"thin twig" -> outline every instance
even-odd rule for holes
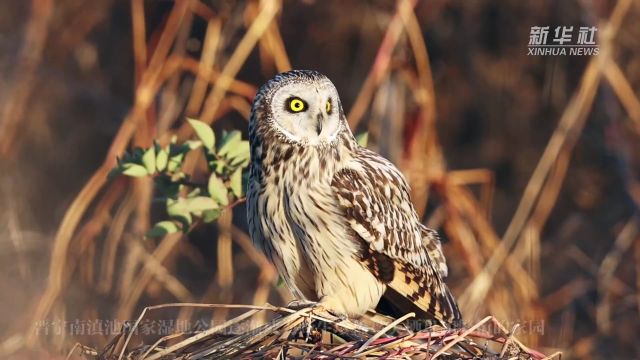
[[[357,355],[361,352],[373,342],[379,338],[383,335],[388,331],[393,328],[397,325],[410,318],[415,317],[415,313],[411,312],[397,319],[379,331],[373,336],[366,341],[356,352]]]
[[[583,128],[589,111],[593,102],[603,71],[612,53],[611,42],[617,31],[624,16],[630,5],[630,0],[619,0],[608,22],[603,31],[603,39],[599,56],[593,58],[589,63],[584,73],[579,87],[564,112],[552,136],[531,177],[512,220],[504,234],[502,244],[498,246],[480,274],[476,276],[471,284],[460,298],[460,303],[463,308],[470,309],[471,313],[475,313],[482,303],[490,287],[493,278],[515,243],[520,239],[521,232],[538,203],[539,195],[547,182],[548,176],[561,152],[571,152],[576,143]]]

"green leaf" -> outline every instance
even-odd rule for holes
[[[221,175],[223,174],[225,169],[227,166],[226,162],[224,160],[220,159],[221,160],[214,160],[212,163],[213,171],[218,174]]]
[[[160,149],[157,153],[155,163],[156,161],[156,167],[158,171],[164,171],[167,166],[168,160],[168,151],[165,149]]]
[[[215,136],[213,131],[209,125],[201,121],[193,119],[187,118],[187,120],[200,140],[201,140],[203,145],[209,150],[213,150],[215,143]]]
[[[231,175],[230,180],[230,187],[232,191],[233,194],[238,198],[242,197],[243,193],[242,174],[242,170],[238,169]]]
[[[231,163],[236,166],[244,167],[248,165],[250,157],[250,145],[248,141],[239,141],[228,151],[227,156],[228,158],[232,159]]]
[[[228,154],[241,140],[241,132],[237,130],[234,130],[224,136],[222,142],[222,143],[218,151],[219,156],[224,156]]]
[[[180,171],[176,171],[178,172],[175,172],[171,175],[170,180],[174,182],[178,182],[182,180],[187,178],[187,176],[184,172]],[[180,191],[182,191],[184,187],[184,185],[182,184],[180,184]]]
[[[167,166],[167,170],[171,172],[173,172],[180,168],[184,159],[184,153],[180,153],[176,155],[169,158]]]
[[[199,140],[189,140],[185,142],[185,145],[190,149],[188,150],[193,150],[197,149],[203,145],[203,142]]]
[[[208,183],[208,191],[212,198],[216,201],[221,205],[224,206],[228,205],[228,200],[227,189],[223,181],[215,174],[211,174]]]
[[[140,147],[135,147],[131,153],[132,159],[136,160],[140,160],[141,159],[143,154],[144,154],[144,149],[143,149]]]
[[[192,213],[197,216],[201,216],[204,211],[218,209],[218,203],[210,197],[206,196],[198,196],[193,198],[187,199],[187,209]]]
[[[202,220],[206,223],[210,223],[214,221],[220,216],[222,212],[218,209],[213,209],[215,210],[207,210],[203,212],[202,216]]]
[[[167,198],[176,198],[179,192],[180,184],[176,183],[177,182],[172,181],[169,175],[165,173],[159,173],[154,179],[154,183],[157,188],[162,195]]]
[[[167,213],[173,218],[178,221],[182,223],[183,227],[183,231],[187,231],[192,222],[192,217],[188,208],[188,204],[186,198],[180,198],[176,200],[172,199],[167,199]]]
[[[185,143],[181,143],[183,144],[170,144],[169,149],[169,157],[172,157],[181,154],[185,154],[191,151],[189,144]],[[199,140],[195,140],[193,141],[197,141]]]
[[[356,135],[356,140],[359,145],[363,147],[367,147],[368,141],[368,132],[363,132],[363,133]]]
[[[118,159],[118,163],[121,165],[125,163],[132,162],[133,160],[133,159],[130,153],[126,152],[122,155],[122,158]]]
[[[192,191],[187,194],[187,198],[193,198],[201,194],[201,189],[196,187]]]
[[[154,148],[153,146],[148,149],[145,152],[142,157],[142,162],[144,165],[146,169],[148,174],[152,174],[155,173],[156,169],[156,161],[155,146]]]
[[[126,163],[124,164],[123,165],[123,169],[122,173],[125,175],[133,177],[140,177],[147,176],[148,174],[147,169],[143,166],[138,164],[130,163]]]
[[[160,237],[165,235],[174,233],[180,230],[180,227],[176,223],[172,221],[167,220],[165,221],[161,221],[157,223],[147,232],[146,236],[151,237]]]

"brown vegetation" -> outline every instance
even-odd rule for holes
[[[46,333],[42,330],[53,322],[80,319],[133,319],[147,305],[175,302],[265,305],[264,311],[249,312],[257,326],[288,310],[263,304],[287,304],[291,295],[275,284],[278,276],[263,256],[254,250],[245,230],[244,207],[241,203],[221,216],[215,226],[196,226],[189,235],[173,234],[156,241],[143,236],[153,222],[163,217],[155,203],[151,179],[106,179],[119,156],[132,146],[149,147],[154,139],[165,145],[174,134],[182,141],[193,136],[185,115],[213,125],[214,129],[245,129],[251,101],[257,87],[274,74],[292,68],[317,68],[336,81],[352,128],[369,132],[370,145],[400,166],[412,185],[414,203],[427,224],[443,233],[452,274],[448,280],[459,301],[469,330],[492,314],[498,331],[465,333],[434,332],[427,344],[443,346],[459,339],[470,352],[479,339],[497,344],[498,355],[513,345],[536,359],[540,355],[521,346],[515,337],[547,354],[561,350],[570,357],[639,354],[635,338],[640,320],[640,225],[637,213],[640,202],[640,103],[637,90],[640,85],[638,2],[623,0],[555,5],[539,2],[506,1],[499,6],[489,2],[418,2],[413,0],[361,2],[315,1],[290,2],[269,1],[226,2],[197,0],[112,2],[34,0],[0,5],[0,18],[1,34],[13,33],[22,13],[28,19],[18,38],[7,35],[1,65],[11,69],[0,89],[0,153],[3,187],[0,238],[8,276],[0,286],[9,304],[2,314],[0,356],[40,351],[65,354],[76,343],[103,350],[114,334]],[[599,56],[580,58],[525,57],[530,26],[550,24],[574,25],[598,25]],[[380,330],[368,330],[336,347],[322,345],[314,351],[346,355],[397,351],[396,342],[413,340],[416,335],[398,334],[362,345]],[[226,306],[161,307],[153,317],[193,322],[207,318],[219,325],[240,316],[238,308]],[[198,180],[207,172],[202,160],[192,153],[184,165]],[[287,330],[310,317],[285,317]],[[149,333],[137,340],[149,345],[161,338]],[[275,339],[266,349],[281,349],[287,344]],[[80,85],[64,83],[71,72]],[[425,341],[406,348],[422,351]],[[254,352],[262,337],[245,348]],[[180,344],[188,335],[162,344]],[[137,343],[120,352],[141,350]],[[296,342],[303,352],[314,346]],[[321,312],[324,322],[336,322]]]

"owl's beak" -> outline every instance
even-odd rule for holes
[[[324,117],[322,113],[318,113],[316,117],[316,131],[319,136],[321,134],[323,125]]]

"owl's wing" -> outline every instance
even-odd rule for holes
[[[359,242],[362,248],[361,259],[378,279],[389,286],[384,300],[397,310],[406,312],[415,311],[423,317],[437,320],[450,325],[458,325],[461,319],[461,315],[449,290],[442,280],[441,272],[446,272],[446,268],[438,240],[433,231],[429,230],[420,223],[410,199],[408,186],[402,174],[389,162],[377,154],[365,149],[359,149],[358,155],[348,166],[335,174],[331,184],[349,226],[354,232],[354,241]]]
[[[420,223],[423,242],[423,244],[427,250],[429,256],[433,261],[441,277],[443,278],[447,277],[448,273],[448,269],[442,248],[438,232],[421,224]]]

